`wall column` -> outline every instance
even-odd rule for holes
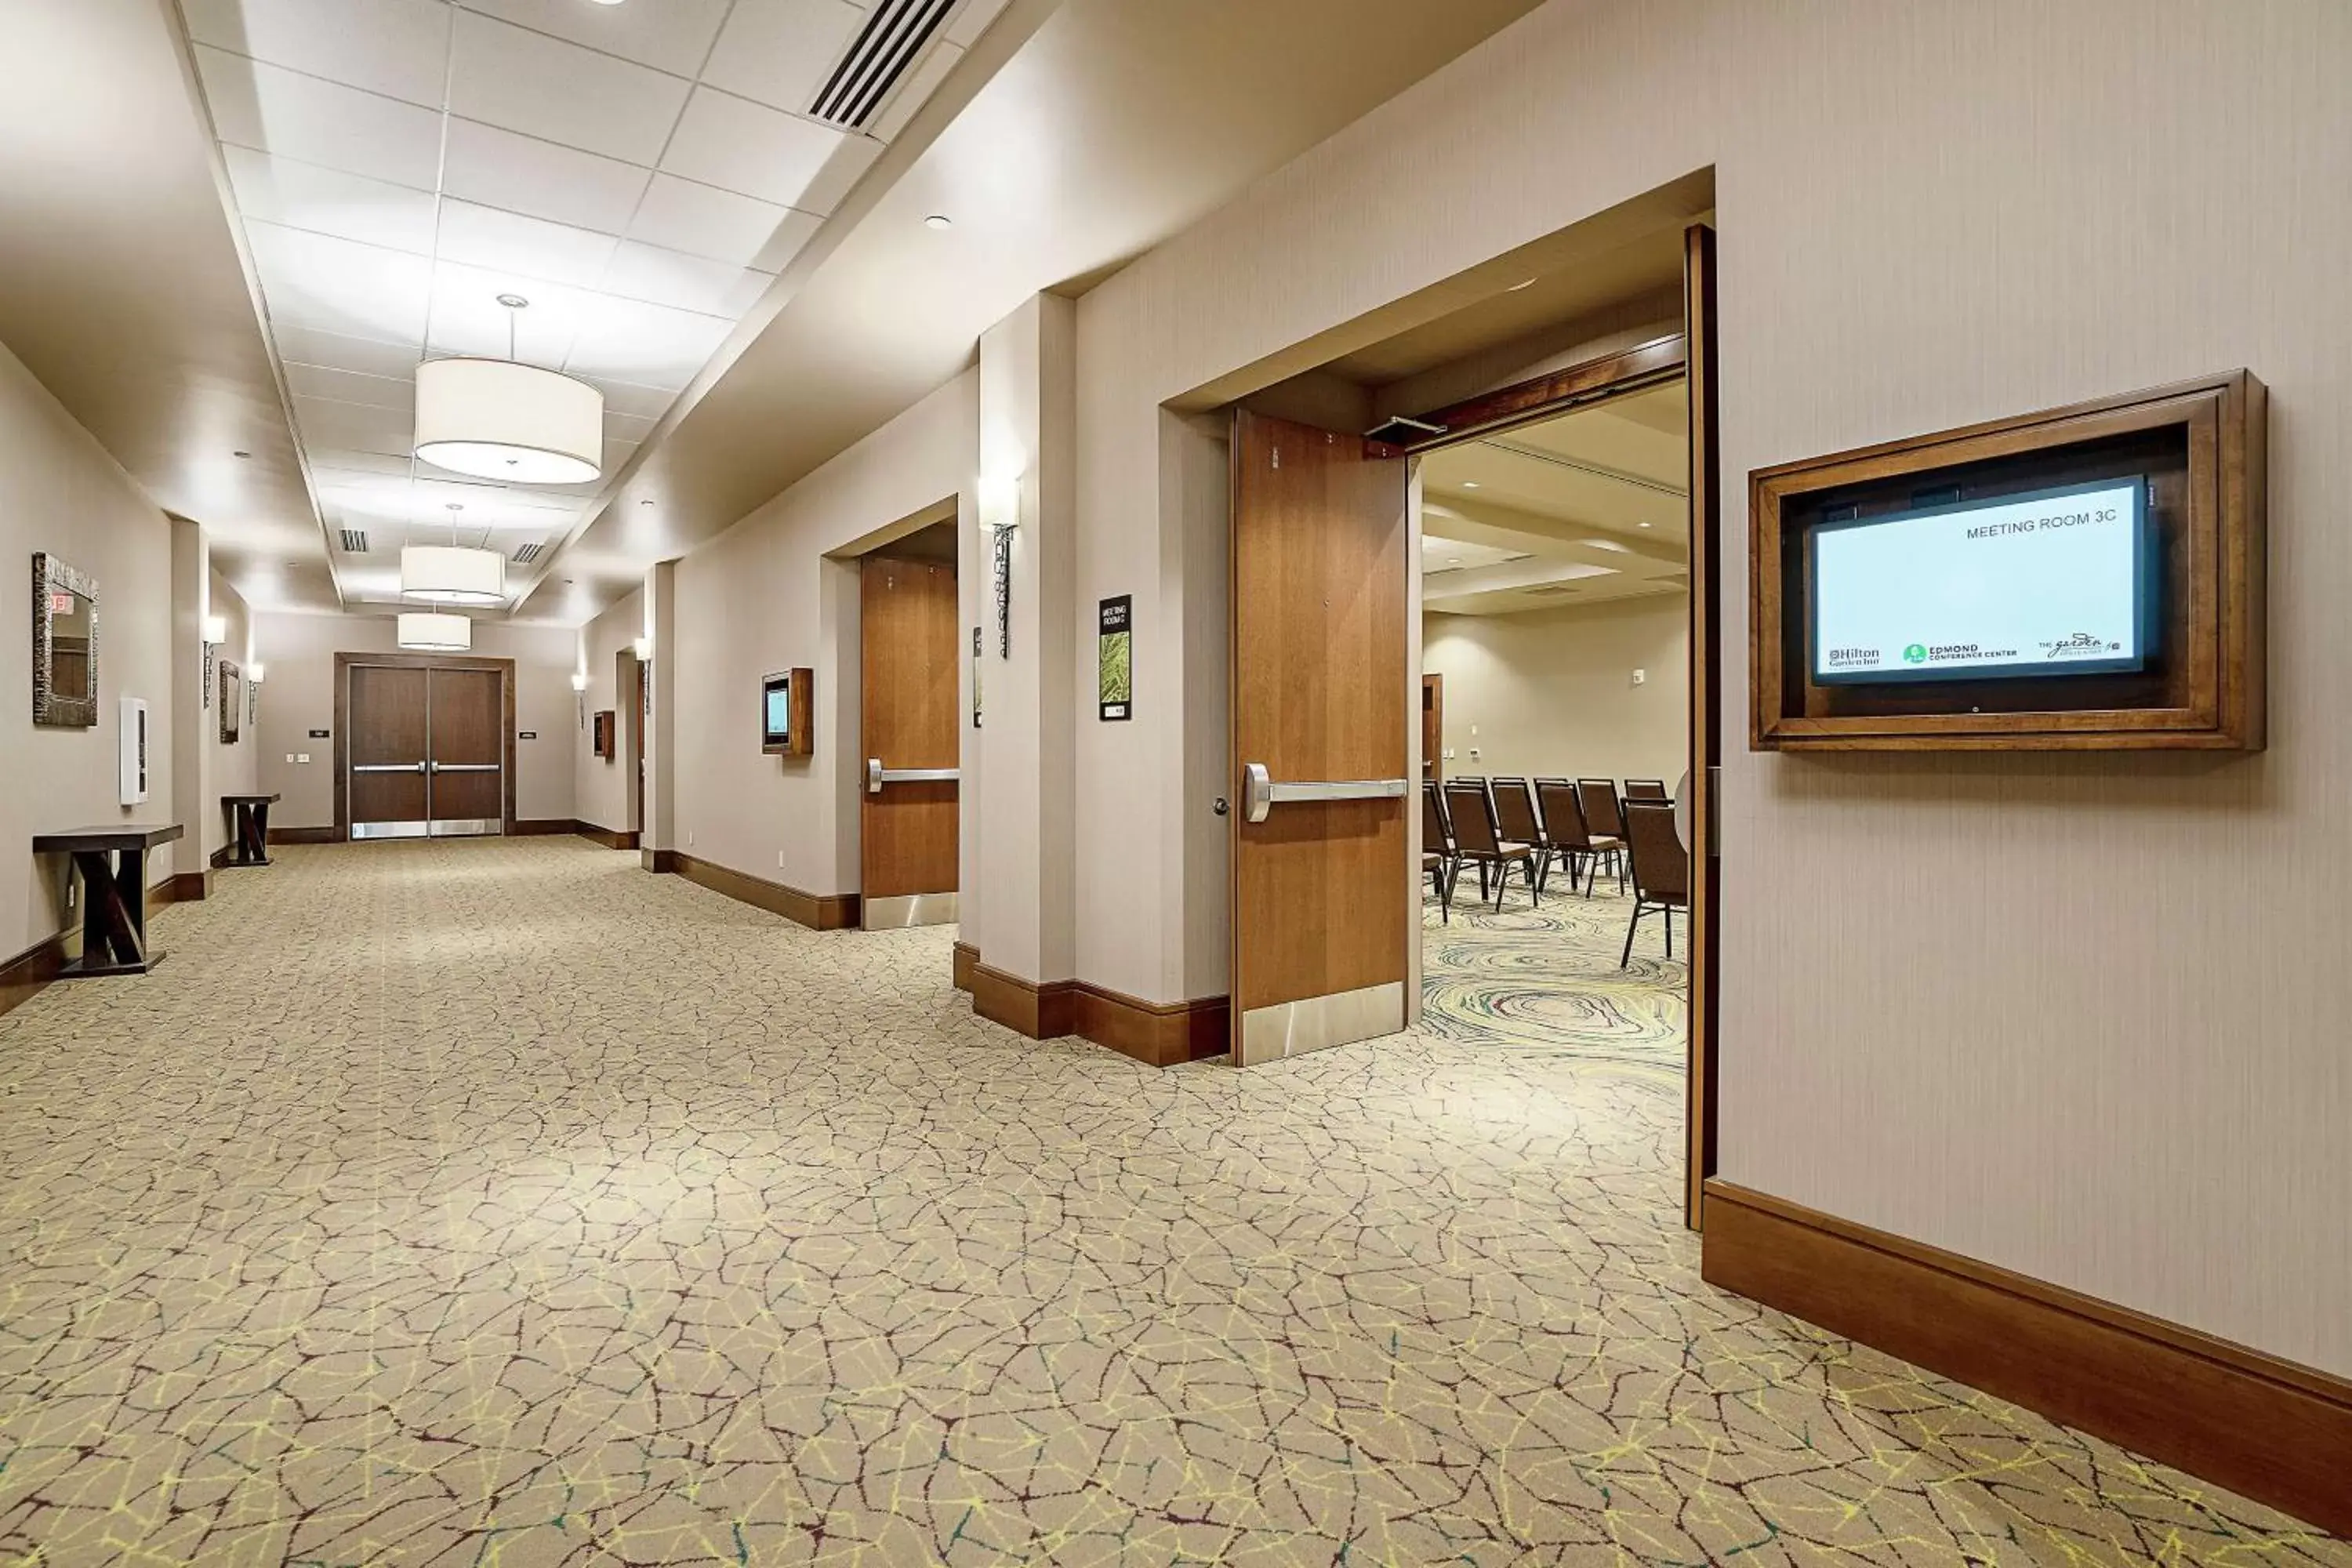
[[[137,814],[143,821],[160,818],[166,813],[184,828],[185,837],[164,848],[179,883],[175,897],[199,900],[208,893],[210,867],[204,847],[212,743],[209,730],[216,710],[204,701],[204,621],[209,611],[209,541],[201,526],[183,518],[169,519],[172,557],[170,574],[172,615],[170,636],[171,701],[150,704],[151,747],[160,739],[156,727],[169,721],[172,785],[166,800],[151,789],[150,806]]]
[[[646,752],[641,861],[650,870],[675,870],[676,834],[676,794],[673,785],[676,678],[678,645],[675,606],[676,562],[662,562],[651,568],[645,582],[645,628],[651,646],[648,676],[651,712],[645,721]]]
[[[978,947],[984,969],[1029,991],[1075,978],[1075,752],[1076,686],[1075,447],[1075,305],[1057,296],[1038,295],[983,335],[980,346],[980,524],[965,531],[962,556],[976,585],[984,725],[967,733],[967,753],[978,753],[965,786],[978,797],[969,818],[979,831],[971,884],[962,891],[966,940]],[[975,990],[975,1006],[998,1020],[1039,1035],[1066,1032],[1068,1021],[1052,1006],[1004,1006],[1000,984]],[[1000,637],[995,602],[993,532],[999,521],[1010,522],[1008,641]]]

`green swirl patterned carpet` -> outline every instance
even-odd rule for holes
[[[1664,930],[1657,916],[1644,918],[1628,966],[1618,967],[1633,900],[1616,894],[1613,879],[1602,877],[1592,898],[1565,892],[1565,876],[1556,879],[1537,909],[1515,878],[1499,913],[1477,901],[1475,873],[1465,872],[1450,921],[1442,922],[1435,900],[1424,900],[1423,1032],[1441,1038],[1608,1064],[1679,1079],[1685,1070],[1685,968],[1683,958],[1687,922],[1675,916],[1675,958],[1664,958]]]

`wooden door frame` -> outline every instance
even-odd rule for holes
[[[334,656],[333,729],[333,793],[335,841],[350,842],[350,828],[347,755],[349,731],[349,672],[353,667],[495,671],[502,676],[502,833],[509,837],[516,834],[516,731],[517,716],[516,660],[509,658],[399,652],[359,653],[338,651]]]
[[[1685,228],[1685,331],[1412,416],[1414,423],[1436,432],[1406,446],[1412,457],[1683,379],[1687,388],[1690,525],[1688,758],[1690,779],[1691,880],[1687,967],[1685,1224],[1702,1229],[1704,1183],[1716,1173],[1717,1152],[1720,988],[1719,965],[1719,815],[1713,768],[1719,764],[1722,638],[1718,384],[1714,227],[1696,221]]]

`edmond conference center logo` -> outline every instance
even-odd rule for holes
[[[1903,658],[1906,663],[1915,665],[1926,663],[1929,656],[1927,647],[1924,644],[1913,643],[1905,648]]]

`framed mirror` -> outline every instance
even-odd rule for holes
[[[240,667],[233,661],[224,658],[219,661],[217,670],[219,688],[219,739],[222,743],[236,743],[240,735],[240,720],[243,710],[243,694]]]
[[[38,727],[92,728],[98,724],[99,684],[97,652],[97,585],[95,580],[53,555],[39,552],[33,555],[33,720]]]

